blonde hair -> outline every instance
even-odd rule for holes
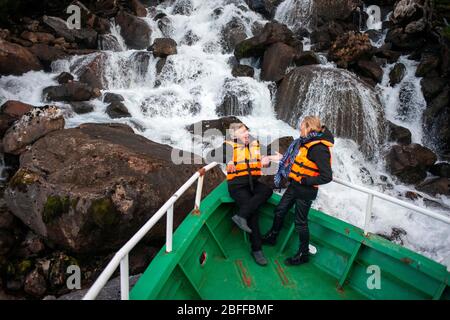
[[[229,133],[231,138],[234,139],[236,138],[235,133],[235,132],[243,127],[247,128],[244,123],[231,123],[229,127]]]
[[[322,132],[323,130],[322,124],[320,118],[316,116],[307,116],[303,119],[302,123],[304,123],[307,130],[311,131]]]

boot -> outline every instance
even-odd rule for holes
[[[253,231],[248,227],[247,222],[248,221],[244,218],[243,218],[236,214],[232,218],[233,222],[235,222],[238,227],[244,231],[248,233],[250,233]]]
[[[276,240],[277,240],[278,233],[271,229],[269,232],[264,235],[262,235],[261,240],[262,238],[262,243],[266,245],[273,246],[276,244]]]
[[[286,259],[285,262],[286,265],[300,265],[308,262],[309,260],[309,253],[303,253],[299,251],[295,255],[291,257]]]
[[[277,237],[279,233],[282,228],[283,222],[283,218],[280,217],[276,215],[274,217],[273,224],[269,232],[262,236],[262,243],[266,245],[274,246],[276,243]]]
[[[262,266],[264,266],[268,263],[266,258],[263,253],[262,250],[258,250],[260,251],[253,251],[252,254],[253,258],[255,259],[256,263]]]

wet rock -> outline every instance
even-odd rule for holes
[[[120,26],[121,30],[121,34],[124,39],[127,46],[132,49],[146,49],[150,44],[150,38],[152,31],[148,24],[142,19],[132,15],[123,11],[120,11],[115,18],[116,23]]]
[[[86,83],[88,85],[93,88],[104,89],[107,83],[105,76],[105,70],[107,63],[107,55],[104,53],[100,53],[93,59],[88,63],[84,64],[77,72],[78,77],[80,82]]]
[[[21,38],[22,38],[29,41],[33,43],[42,43],[47,44],[52,43],[55,39],[55,37],[51,34],[47,33],[37,32],[24,31],[23,33],[22,31]]]
[[[358,0],[316,0],[313,2],[315,13],[322,21],[345,20],[351,17],[352,13],[362,2]]]
[[[16,240],[12,232],[8,230],[4,229],[0,229],[0,256],[8,254],[11,250],[16,242]]]
[[[431,179],[422,183],[418,186],[417,185],[417,190],[421,191],[434,196],[439,195],[446,195],[446,196],[450,195],[450,178],[440,177],[441,178]]]
[[[264,16],[267,20],[273,19],[274,16],[276,11],[277,6],[283,1],[281,0],[246,0],[246,2],[250,9]]]
[[[298,66],[308,65],[319,64],[321,63],[318,54],[312,51],[305,51],[301,53],[296,55],[295,60],[295,64]]]
[[[274,151],[280,152],[278,153],[284,154],[287,150],[290,145],[294,140],[295,139],[291,136],[286,136],[284,137],[283,137],[276,139],[269,144],[270,149],[271,148],[273,154],[276,152]]]
[[[402,81],[406,73],[406,68],[404,64],[402,63],[397,63],[394,67],[390,72],[389,74],[390,84],[392,86],[394,86]]]
[[[397,61],[401,54],[400,52],[399,52],[384,48],[379,48],[381,49],[375,49],[375,53],[374,51],[375,56],[380,58],[387,59],[387,60],[389,63],[393,63]]]
[[[366,60],[358,60],[356,65],[359,72],[361,74],[374,80],[378,83],[382,82],[383,75],[383,71],[381,67],[376,63],[372,61]]]
[[[227,133],[226,131],[228,130],[231,123],[241,123],[243,122],[234,116],[230,116],[224,117],[218,119],[208,120],[202,120],[196,123],[190,125],[186,127],[186,130],[195,135],[200,136],[207,137],[211,136],[220,135],[225,137]]]
[[[385,41],[392,44],[392,49],[400,51],[404,51],[413,50],[422,46],[426,42],[424,38],[408,34],[403,31],[403,28],[393,28],[388,31]]]
[[[377,96],[376,92],[347,70],[325,68],[319,65],[298,67],[289,72],[281,82],[277,91],[275,110],[278,118],[286,122],[296,129],[300,119],[306,113],[312,112],[310,108],[314,107],[314,112],[318,112],[323,115],[322,120],[336,136],[354,140],[365,154],[370,157],[373,153],[375,145],[382,143],[385,132],[385,121],[383,108]],[[368,112],[373,113],[374,117],[370,119],[366,117]]]
[[[403,183],[418,183],[425,179],[427,169],[435,163],[437,159],[436,155],[429,149],[418,144],[404,145],[406,146],[395,145],[391,148],[386,156],[386,165],[389,172],[399,178]]]
[[[224,50],[228,53],[233,52],[237,44],[245,40],[247,36],[244,23],[240,19],[234,18],[225,25],[221,33],[222,37],[222,42]]]
[[[18,257],[25,258],[31,258],[39,256],[40,254],[44,252],[46,248],[42,238],[35,234],[30,230],[25,236],[25,237],[16,250],[14,254]]]
[[[331,47],[328,54],[328,60],[336,61],[338,65],[344,67],[361,59],[361,58],[368,57],[373,53],[373,48],[367,35],[353,32],[349,32],[339,37],[338,37]]]
[[[448,178],[450,178],[450,163],[444,162],[440,162],[442,163],[437,163],[430,167],[429,172],[436,176]]]
[[[310,39],[311,39],[312,47],[313,50],[318,52],[328,50],[330,47],[332,42],[331,37],[327,28],[319,28],[321,29],[314,30],[312,31]]]
[[[43,90],[43,94],[44,98],[48,101],[86,101],[98,97],[101,93],[88,85],[84,83],[74,81],[66,84],[62,84],[57,86],[53,86],[47,87]]]
[[[407,235],[407,233],[404,229],[397,227],[393,227],[391,231],[391,234],[377,234],[380,236],[388,240],[393,242],[398,243],[401,245],[403,244],[403,240],[402,238]]]
[[[160,58],[157,63],[156,66],[156,73],[157,75],[161,74],[162,71],[166,63],[167,59],[165,58]]]
[[[67,72],[61,72],[56,78],[56,79],[59,84],[65,84],[74,80],[74,79],[73,75]]]
[[[114,101],[109,104],[106,109],[106,113],[112,118],[115,119],[113,118],[131,117],[131,115],[128,110],[124,103],[119,101]]]
[[[253,67],[247,65],[237,64],[239,65],[235,65],[232,70],[232,75],[235,77],[253,77],[254,75],[254,71]]]
[[[75,42],[79,44],[85,48],[92,49],[97,49],[97,32],[94,30],[89,28],[73,29],[69,29],[65,20],[57,17],[47,16],[43,16],[43,22],[49,27],[58,35],[65,38],[67,42]]]
[[[428,26],[431,19],[431,2],[427,1],[419,0],[399,0],[395,5],[393,12],[391,16],[391,20],[394,24],[404,26],[405,32],[411,34],[420,32],[425,31]]]
[[[395,124],[389,121],[387,121],[388,125],[388,141],[391,141],[396,142],[400,144],[406,145],[411,144],[411,134],[410,130],[404,127]]]
[[[42,64],[36,56],[26,48],[10,42],[5,41],[0,38],[0,74],[5,75],[20,75],[26,72],[33,70],[42,70],[43,68]]]
[[[34,106],[19,101],[13,100],[7,100],[0,108],[0,113],[3,114],[7,115],[15,119],[18,119],[25,114],[32,110]]]
[[[177,53],[177,44],[174,39],[168,38],[159,38],[155,39],[152,45],[148,50],[153,52],[154,57],[159,57],[164,58],[170,55],[178,54]]]
[[[130,127],[122,124],[83,124],[76,128],[54,131],[35,142],[22,156],[20,169],[11,180],[5,192],[5,200],[12,212],[37,234],[61,248],[66,248],[76,253],[93,253],[114,250],[120,247],[139,229],[188,178],[200,168],[203,164],[177,164],[181,159],[202,162],[202,158],[148,140],[142,136],[135,134]],[[177,202],[174,213],[174,229],[193,208],[195,187],[189,189]],[[208,193],[223,180],[223,173],[217,168],[207,173],[208,177],[205,181],[204,194]],[[152,230],[148,240],[165,238],[165,224],[162,220]]]
[[[70,105],[73,111],[78,114],[85,114],[93,111],[94,110],[94,106],[89,102],[84,101],[80,102],[71,102]]]
[[[299,45],[299,40],[295,38],[293,33],[286,25],[275,22],[270,22],[266,24],[261,32],[253,37],[245,40],[237,44],[235,48],[234,54],[238,60],[243,58],[254,57],[261,57],[263,54],[266,48],[272,44],[279,42],[292,46],[293,48],[297,48]]]
[[[20,154],[26,149],[24,148],[50,132],[57,130],[63,129],[65,124],[64,117],[58,108],[53,106],[47,106],[45,107],[37,107],[32,110],[20,118],[20,120],[7,130],[3,139],[3,147],[5,152],[13,154]]]
[[[130,5],[135,15],[139,17],[146,17],[147,15],[147,10],[143,4],[138,0],[131,0],[131,1]]]
[[[242,116],[249,115],[253,108],[252,102],[250,101],[242,103],[239,100],[236,94],[232,93],[227,93],[224,97],[221,104],[216,108],[216,114],[221,117],[233,115],[238,116]]]
[[[122,95],[116,93],[108,92],[104,94],[103,101],[105,103],[120,102],[124,101],[124,99]]]
[[[38,43],[33,45],[29,49],[40,61],[45,68],[46,70],[50,71],[51,69],[51,64],[53,61],[67,57],[68,55],[63,49],[59,49],[53,46],[48,46],[50,45]]]
[[[418,66],[417,67],[415,75],[418,77],[423,77],[427,75],[430,72],[435,69],[439,66],[439,57],[433,54],[423,54],[420,62]]]
[[[27,275],[25,279],[24,286],[24,291],[28,294],[34,297],[38,298],[43,297],[47,290],[47,285],[45,277],[42,274],[38,269],[35,269]]]
[[[436,97],[443,89],[447,83],[447,82],[444,78],[438,77],[424,77],[421,81],[421,85],[422,91],[426,100],[429,102],[432,98]]]
[[[123,50],[120,43],[116,36],[109,34],[101,34],[103,35],[99,35],[98,39],[99,47],[100,50],[108,50],[116,52],[119,52]]]
[[[172,14],[177,15],[175,14],[184,15],[189,15],[192,13],[193,9],[193,5],[191,1],[192,0],[176,0],[175,4],[172,11]]]
[[[261,70],[261,80],[268,81],[273,81],[277,82],[283,78],[287,69],[292,63],[297,53],[295,49],[283,43],[279,42],[273,44],[268,47],[264,54],[263,59]]]
[[[169,37],[173,35],[174,29],[172,25],[172,22],[170,18],[166,16],[164,16],[159,19],[157,24],[162,33],[165,37]]]

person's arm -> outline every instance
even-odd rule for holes
[[[326,184],[332,181],[332,170],[330,160],[331,154],[330,156],[330,151],[328,147],[322,144],[319,144],[314,146],[309,150],[308,157],[311,161],[315,162],[318,167],[319,171],[319,176],[315,177],[303,177],[300,184],[309,185],[319,185]]]

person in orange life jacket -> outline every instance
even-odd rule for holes
[[[300,138],[303,142],[298,150],[294,151],[296,155],[288,176],[289,184],[279,203],[274,211],[274,218],[272,227],[262,238],[263,244],[270,245],[275,245],[277,237],[283,225],[284,217],[295,203],[295,227],[299,234],[300,245],[297,253],[293,256],[285,260],[286,265],[298,265],[308,262],[309,258],[309,241],[308,214],[312,201],[316,199],[318,191],[318,186],[332,181],[331,154],[330,150],[334,143],[334,138],[332,134],[326,127],[322,125],[318,117],[306,116],[302,122],[300,128]],[[280,156],[272,156],[268,159],[272,161],[280,160]]]
[[[270,162],[266,156],[261,156],[261,147],[258,141],[250,136],[248,129],[243,123],[234,123],[230,125],[229,131],[231,139],[226,139],[222,146],[217,149],[211,151],[207,156],[207,162],[216,161],[227,164],[227,178],[229,194],[235,201],[238,208],[237,213],[231,218],[241,229],[249,233],[252,250],[252,254],[256,262],[261,265],[266,265],[267,261],[262,251],[262,245],[258,217],[258,208],[270,198],[273,192],[271,188],[257,180],[262,174],[261,169],[268,166]],[[269,147],[267,151],[271,151]]]

